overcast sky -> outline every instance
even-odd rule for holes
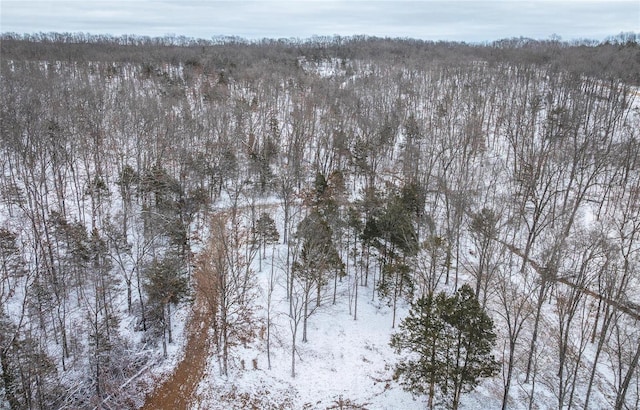
[[[386,0],[254,0],[250,1],[184,0],[0,0],[0,31],[23,33],[48,32],[86,32],[95,34],[163,36],[169,34],[208,39],[218,35],[238,36],[250,39],[269,38],[307,38],[314,35],[345,35],[364,34],[373,36],[408,37],[430,40],[446,40],[478,42],[521,36],[547,40],[553,33],[566,40],[585,38],[600,40],[608,36],[631,31],[640,32],[640,0],[487,0],[444,1],[439,0],[390,1]]]

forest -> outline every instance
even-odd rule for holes
[[[228,408],[487,408],[638,409],[640,402],[640,36],[627,32],[600,42],[512,38],[482,45],[359,36],[249,41],[229,36],[204,40],[173,36],[160,38],[59,33],[3,34],[0,44],[0,409],[99,409],[144,407],[161,381],[181,372],[177,363],[198,339],[205,358],[190,368],[205,381],[192,380],[193,408]],[[421,325],[419,311],[430,318],[458,303],[460,314],[477,312],[469,332],[479,328],[490,343],[483,347],[491,367],[468,382],[440,371],[454,365],[445,363],[421,380],[410,366],[397,362],[416,355],[403,335]],[[313,381],[315,349],[325,323],[339,324],[343,337],[378,330],[356,367],[379,366],[360,394],[347,389],[327,402],[306,397],[295,380]],[[458,346],[457,366],[464,332],[445,311],[438,335],[428,334],[432,357],[441,345],[447,354]],[[251,371],[282,382],[268,392],[247,376]],[[461,331],[457,340],[443,341],[445,324]]]

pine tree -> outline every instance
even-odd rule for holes
[[[146,288],[150,305],[155,307],[154,313],[158,322],[163,338],[163,351],[166,357],[166,342],[165,337],[168,331],[168,341],[172,344],[171,313],[171,305],[178,303],[186,297],[188,292],[188,280],[185,274],[180,258],[173,256],[167,256],[162,261],[155,260],[148,266],[145,272],[147,277],[147,281]]]
[[[257,221],[254,229],[254,233],[257,239],[261,245],[262,254],[262,258],[266,257],[265,256],[266,246],[267,243],[275,243],[279,241],[279,233],[276,227],[275,221],[268,213],[263,213]]]
[[[493,328],[493,321],[480,305],[473,289],[468,285],[463,285],[454,296],[448,299],[448,307],[445,311],[444,319],[448,326],[448,333],[454,349],[449,357],[449,380],[452,384],[453,400],[453,408],[457,410],[461,393],[472,391],[478,384],[481,378],[491,377],[498,373],[499,365],[491,353],[496,337]]]
[[[452,297],[441,293],[434,297],[432,293],[424,296],[413,303],[408,316],[400,325],[400,332],[393,335],[390,343],[397,353],[408,352],[409,356],[399,362],[396,368],[396,377],[401,378],[401,383],[406,390],[416,394],[429,394],[429,407],[433,408],[436,385],[454,410],[458,408],[461,393],[472,391],[477,385],[481,378],[494,376],[498,370],[498,364],[491,353],[496,336],[493,330],[493,322],[482,308],[469,285],[464,285]]]
[[[296,280],[300,282],[303,290],[304,298],[303,342],[307,342],[307,320],[321,304],[323,289],[328,284],[327,276],[332,272],[340,276],[344,276],[344,265],[334,243],[331,229],[325,218],[317,212],[313,211],[298,225],[297,236],[301,241],[302,245],[299,258],[292,265],[292,272]],[[310,305],[311,293],[314,288],[316,292],[316,298],[315,307]]]
[[[391,341],[391,345],[397,353],[404,351],[415,352],[411,357],[400,362],[396,365],[395,377],[402,377],[401,383],[406,390],[418,395],[427,393],[429,397],[429,408],[433,408],[433,402],[435,395],[435,386],[444,383],[446,379],[446,368],[441,353],[444,349],[444,337],[445,325],[442,314],[438,311],[444,304],[445,295],[441,293],[436,297],[432,294],[426,295],[414,302],[407,317],[400,324],[400,332],[393,335]]]

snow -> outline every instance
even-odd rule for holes
[[[272,329],[274,339],[271,356],[272,370],[267,370],[266,340],[259,340],[250,347],[238,351],[233,372],[228,378],[220,377],[216,360],[211,360],[207,376],[200,386],[202,401],[199,408],[227,408],[214,393],[226,386],[232,385],[237,392],[259,393],[261,385],[268,390],[281,392],[276,398],[270,397],[271,402],[288,403],[287,408],[328,408],[341,400],[368,407],[375,404],[376,408],[424,408],[424,403],[413,399],[411,395],[396,388],[391,388],[393,371],[393,353],[388,344],[391,332],[391,310],[377,301],[371,302],[371,287],[362,289],[357,321],[349,313],[348,298],[344,295],[339,296],[335,305],[325,306],[309,318],[308,343],[297,343],[296,378],[291,378],[291,335],[285,289],[281,287],[276,289],[277,295],[275,322]],[[267,261],[263,261],[263,275],[267,275],[270,270],[270,255],[267,253]],[[344,278],[340,290],[345,294],[348,281]],[[257,370],[252,367],[253,359],[257,362]],[[240,367],[241,360],[245,363],[245,370]]]
[[[228,377],[221,376],[215,354],[210,355],[206,374],[198,388],[195,409],[218,409],[243,408],[250,405],[260,408],[314,409],[337,408],[341,404],[347,408],[390,409],[423,409],[426,405],[426,396],[415,397],[403,390],[393,378],[395,363],[399,358],[389,345],[392,329],[392,311],[385,301],[379,301],[377,294],[372,299],[373,286],[360,287],[357,321],[350,315],[348,288],[352,285],[351,278],[345,277],[338,285],[338,295],[335,306],[329,301],[309,318],[308,342],[297,341],[296,376],[291,377],[291,332],[284,276],[278,260],[274,258],[274,271],[278,281],[273,296],[271,361],[272,369],[268,369],[265,334],[246,347],[234,348],[231,353],[233,357]],[[488,394],[486,388],[463,397],[461,405],[462,409],[480,409],[490,402],[492,408],[501,406],[496,394]],[[271,251],[282,256],[286,251],[286,244],[268,250],[259,277],[263,292],[262,311],[266,324],[266,290],[271,268]],[[398,306],[398,318],[404,317],[408,310],[407,303]],[[258,271],[257,259],[252,267]],[[298,329],[298,337],[301,338],[302,330]]]

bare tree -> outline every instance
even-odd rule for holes
[[[202,292],[206,297],[209,313],[213,318],[213,327],[221,375],[228,374],[229,365],[230,349],[238,343],[246,344],[257,335],[258,322],[255,316],[255,303],[256,294],[254,274],[250,266],[257,250],[254,246],[249,254],[249,259],[245,259],[242,250],[242,246],[250,246],[250,232],[246,229],[240,229],[236,235],[235,231],[239,228],[231,226],[233,219],[223,213],[211,217],[210,226],[210,238],[206,247],[199,258],[198,269],[197,273],[201,278],[198,282]]]

